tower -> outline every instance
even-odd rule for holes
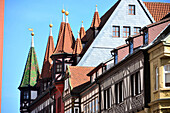
[[[37,96],[37,92],[38,94],[36,86],[39,75],[39,69],[36,55],[34,45],[34,34],[33,32],[31,33],[32,37],[31,46],[29,52],[25,67],[23,75],[21,82],[21,83],[18,89],[20,90],[20,112],[23,113],[27,113],[29,112],[28,107],[36,98]]]
[[[38,84],[39,90],[39,94],[40,94],[44,91],[50,86],[52,81],[51,80],[51,75],[52,59],[49,57],[52,55],[55,48],[54,47],[54,43],[53,39],[52,30],[53,25],[51,24],[49,25],[50,29],[50,33],[49,35],[47,44],[45,53],[44,60],[42,68],[41,74],[39,78]]]
[[[69,13],[67,10],[66,13],[63,9],[62,11],[63,15],[63,19],[61,23],[60,30],[59,32],[57,44],[55,49],[54,52],[51,57],[53,61],[53,69],[52,76],[53,82],[59,81],[57,82],[61,81],[65,73],[66,65],[73,65],[74,63],[73,59],[71,58],[73,58],[73,54],[72,54],[73,52],[75,41],[70,25],[68,21],[68,17]],[[64,14],[65,12],[66,17],[66,21],[64,23]]]

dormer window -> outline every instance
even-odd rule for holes
[[[129,42],[129,53],[132,54],[133,52],[133,40],[132,38]]]
[[[62,65],[61,64],[57,64],[56,66],[56,70],[57,74],[58,72],[62,72]]]
[[[146,31],[148,30],[144,31],[144,45],[147,45],[148,43],[148,31]]]
[[[135,15],[135,5],[129,5],[129,15]]]
[[[114,64],[117,64],[118,62],[118,54],[117,49],[114,53]]]

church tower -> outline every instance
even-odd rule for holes
[[[23,113],[29,113],[28,106],[36,99],[37,95],[37,90],[36,86],[39,75],[39,69],[36,55],[34,45],[34,34],[33,32],[31,33],[32,37],[31,46],[29,52],[27,60],[24,71],[20,86],[19,87],[18,89],[20,90],[20,112]]]

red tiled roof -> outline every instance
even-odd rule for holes
[[[79,35],[80,33],[80,39],[82,39],[86,34],[84,27],[82,27],[81,26],[80,31]]]
[[[70,73],[71,77],[70,75],[71,84],[72,88],[74,88],[87,82],[91,80],[90,79],[87,75],[93,68],[94,70],[94,67],[90,67],[76,66],[68,66],[69,69],[68,69]]]
[[[92,29],[94,27],[99,27],[101,21],[99,15],[99,13],[97,12],[95,12],[93,18],[93,20],[91,25]]]
[[[49,36],[46,49],[44,60],[42,70],[42,72],[40,76],[40,80],[42,78],[50,78],[51,76],[51,70],[50,72],[51,68],[51,65],[52,61],[50,57],[53,53],[54,49],[54,45],[53,36]]]
[[[80,37],[79,39],[78,37],[75,43],[75,46],[73,52],[73,54],[81,54],[83,48],[82,45]]]
[[[170,3],[166,3],[156,2],[144,2],[145,5],[149,11],[156,22],[160,20],[170,12]]]
[[[118,48],[118,62],[120,62],[125,56],[129,54],[129,46],[127,44],[123,44],[125,45],[122,45],[116,48],[117,50]]]
[[[74,46],[75,42],[75,41],[71,28],[69,23],[64,23],[64,26],[63,23],[61,23],[59,34],[59,35],[56,47],[54,53],[54,54],[61,53],[72,53],[73,51]]]

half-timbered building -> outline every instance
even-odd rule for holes
[[[146,27],[142,28],[142,32],[139,34],[130,37],[126,40],[128,44],[120,46],[116,48],[112,51],[114,56],[114,66],[112,67],[104,73],[99,77],[98,76],[97,81],[100,85],[101,91],[101,97],[99,101],[101,101],[101,113],[113,112],[114,113],[136,112],[137,112],[141,111],[146,112],[150,110],[148,105],[150,102],[151,97],[150,88],[150,74],[149,59],[149,55],[147,52],[147,48],[152,44],[154,40],[160,33],[169,23],[170,22],[170,18],[167,18],[155,23],[146,26]]]

